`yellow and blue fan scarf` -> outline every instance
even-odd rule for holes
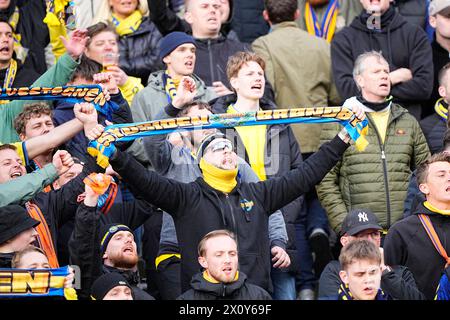
[[[67,30],[74,30],[76,26],[75,23],[75,18],[74,5],[73,1],[67,0],[46,0],[46,15],[43,22],[46,23],[49,31],[50,43],[52,47],[52,51],[56,59],[57,59],[66,52],[65,46],[63,44],[59,36],[67,37]]]
[[[355,148],[360,151],[364,150],[368,143],[364,136],[367,134],[368,123],[367,119],[360,121],[350,109],[343,107],[317,107],[315,108],[303,108],[268,110],[264,110],[251,112],[245,112],[234,114],[212,114],[208,116],[196,117],[183,117],[136,123],[118,124],[107,126],[101,136],[95,140],[89,142],[88,153],[97,159],[97,163],[104,168],[108,166],[109,158],[115,151],[114,143],[122,141],[131,141],[139,138],[157,134],[167,134],[178,130],[217,129],[229,128],[239,126],[243,126],[296,123],[315,123],[338,122],[344,127],[353,141],[355,141]]]
[[[442,99],[444,98],[441,98],[437,100],[434,107],[435,111],[442,121],[447,124],[448,114],[448,104]]]
[[[142,22],[142,18],[143,18],[142,14],[139,10],[135,10],[131,15],[124,19],[119,19],[116,15],[112,14],[112,18],[111,22],[112,22],[116,29],[116,31],[119,35],[120,36],[124,36],[136,32],[140,26]]]
[[[65,298],[66,294],[64,287],[65,278],[69,275],[70,271],[68,266],[50,269],[8,269],[6,268],[0,269],[0,278],[2,278],[2,284],[0,287],[0,299],[3,298],[42,297],[61,296]]]
[[[3,86],[4,89],[8,88],[12,88],[17,72],[18,66],[17,61],[14,59],[12,59],[6,71],[5,77],[4,81]],[[0,100],[0,104],[4,104],[10,102],[7,100]]]
[[[354,298],[350,291],[349,290],[348,286],[342,283],[341,284],[338,290],[338,300],[354,300]],[[384,293],[384,291],[380,288],[377,293],[374,300],[388,300],[389,298],[389,296],[388,295]]]
[[[305,4],[305,17],[306,27],[309,34],[314,35],[318,37],[323,38],[329,43],[330,43],[334,35],[336,28],[337,17],[339,12],[339,5],[338,0],[330,0],[321,23],[318,19],[315,13],[314,9],[308,1]]]
[[[180,82],[180,79],[175,79],[170,76],[167,69],[163,75],[163,86],[164,86],[167,97],[169,103],[171,103],[174,98],[176,95],[177,89]]]

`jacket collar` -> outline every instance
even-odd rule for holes
[[[229,283],[213,283],[208,281],[204,279],[202,273],[198,273],[194,275],[191,282],[191,286],[194,290],[210,294],[214,296],[221,297],[229,297],[233,295],[237,291],[241,289],[245,282],[247,277],[243,272],[239,272],[239,276],[237,280],[233,282]]]

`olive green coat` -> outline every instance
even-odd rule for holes
[[[372,210],[377,216],[382,227],[388,229],[394,223],[402,218],[404,201],[406,196],[409,178],[412,171],[429,156],[429,150],[424,136],[418,122],[407,110],[396,104],[391,104],[391,109],[385,141],[381,145],[378,133],[368,112],[369,126],[367,138],[369,144],[364,151],[358,152],[354,146],[346,150],[341,161],[331,170],[317,187],[318,196],[321,203],[328,215],[331,226],[336,232],[340,231],[342,221],[349,210],[356,208],[367,208]],[[328,131],[328,127],[322,131],[321,142],[325,142],[333,137],[338,129],[336,125]],[[354,104],[355,98],[351,98],[343,105],[347,105],[351,99]],[[383,150],[385,159],[383,159]]]

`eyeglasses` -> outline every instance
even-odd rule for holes
[[[216,152],[221,151],[227,148],[231,151],[233,148],[232,143],[228,140],[222,140],[218,142],[207,148],[206,151],[211,150],[212,152]]]
[[[360,238],[360,239],[363,238],[369,237],[373,239],[377,239],[381,237],[381,232],[379,231],[372,231],[374,232],[363,233],[355,235],[355,237]]]

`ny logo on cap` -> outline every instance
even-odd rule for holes
[[[366,213],[365,212],[361,212],[359,213],[358,214],[359,222],[367,222],[369,221]]]

